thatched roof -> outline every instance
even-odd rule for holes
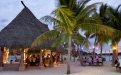
[[[28,8],[24,5],[24,9],[18,14],[14,20],[12,20],[12,22],[7,25],[0,33],[0,46],[5,47],[7,47],[16,46],[15,42],[16,44],[16,42],[20,44],[23,48],[26,48],[31,47],[32,42],[36,39],[36,37],[43,33],[47,31],[49,31],[49,30],[48,26],[40,22]]]
[[[67,50],[63,47],[61,46],[56,48],[57,52],[65,53],[66,51]]]
[[[39,49],[43,50],[41,49],[51,50],[57,52],[65,52],[66,51],[64,47],[60,46],[56,47],[50,47],[54,44],[52,43],[57,39],[53,39],[53,40],[46,41],[42,41],[44,42],[40,44],[29,49],[32,50],[41,50]]]

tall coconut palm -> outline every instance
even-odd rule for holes
[[[97,19],[90,17],[94,14],[93,13],[95,10],[96,5],[100,3],[95,3],[88,6],[85,6],[86,3],[90,1],[88,0],[59,0],[59,4],[57,8],[52,12],[52,16],[46,16],[42,18],[45,22],[53,23],[55,29],[48,32],[46,32],[39,36],[35,40],[32,45],[33,46],[35,46],[42,43],[45,40],[51,40],[55,38],[56,38],[56,40],[53,45],[53,46],[57,46],[64,43],[64,42],[68,42],[68,55],[67,70],[67,74],[70,74],[70,55],[71,47],[72,37],[76,42],[81,43],[82,43],[82,39],[83,40],[89,41],[87,40],[82,36],[78,33],[77,33],[79,29],[93,33],[93,31],[94,33],[96,29],[97,31],[97,33],[104,34],[112,35],[109,33],[112,32],[113,34],[114,30],[112,28],[105,26],[103,26],[100,22],[99,24],[100,20],[100,19],[95,18]],[[80,40],[81,38],[81,42]]]
[[[114,8],[110,6],[108,9],[109,9],[109,15],[110,13],[109,18],[111,19],[107,22],[109,22],[109,26],[110,26],[117,30],[116,34],[115,32],[114,35],[111,39],[113,43],[112,46],[115,46],[116,49],[114,50],[116,51],[114,55],[115,55],[113,60],[115,61],[118,56],[118,44],[121,38],[121,21],[120,23],[121,19],[121,10],[120,9],[121,5],[117,5],[119,6],[116,8]],[[114,66],[114,61],[113,64]]]
[[[101,19],[103,24],[106,25],[107,23],[108,18],[106,17],[107,13],[107,11],[108,5],[106,4],[102,4],[99,9],[99,11],[98,15],[99,15]],[[99,44],[101,49],[100,54],[100,56],[102,56],[102,52],[104,43],[107,43],[109,40],[110,39],[105,36],[107,35],[98,35],[98,41],[97,41]]]
[[[94,34],[90,36],[90,38],[94,38],[95,36],[94,47],[93,53],[94,51],[93,56],[94,58],[95,50],[95,45],[96,47],[99,43],[101,49],[100,56],[102,56],[102,50],[104,43],[108,43],[109,39],[107,35],[102,34],[98,34],[95,32]],[[107,13],[108,8],[107,4],[103,4],[103,2],[99,8],[99,12],[94,15],[100,16],[99,17],[100,19],[102,24],[104,25],[109,24],[107,22],[109,19],[108,20],[107,15],[110,13]],[[87,31],[85,34],[88,38],[90,34],[89,35]]]

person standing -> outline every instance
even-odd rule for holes
[[[119,71],[121,74],[121,57],[118,62],[119,62]]]
[[[118,58],[116,58],[115,63],[116,71],[118,71],[119,65]]]

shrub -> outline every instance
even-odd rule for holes
[[[106,61],[107,60],[103,57],[102,56],[102,61]]]

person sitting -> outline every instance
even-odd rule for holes
[[[116,58],[115,63],[116,71],[118,71],[119,65],[118,58]]]
[[[93,60],[93,65],[97,65],[97,59],[95,55],[95,58]]]
[[[30,66],[33,66],[33,58],[31,56],[29,60]]]
[[[119,71],[121,74],[121,57],[118,62],[119,62]]]
[[[101,57],[99,55],[98,60],[98,66],[100,62],[101,63],[102,63],[103,66],[103,62]]]
[[[87,61],[86,55],[83,59],[85,66]]]
[[[39,67],[40,59],[40,55],[38,55],[36,59],[36,62]],[[42,54],[42,58],[43,60],[43,56]]]
[[[10,60],[10,64],[12,64],[13,60]]]
[[[90,65],[92,65],[92,57],[91,55],[88,59],[89,66]]]
[[[33,57],[33,66],[37,65],[36,64],[36,57]]]

